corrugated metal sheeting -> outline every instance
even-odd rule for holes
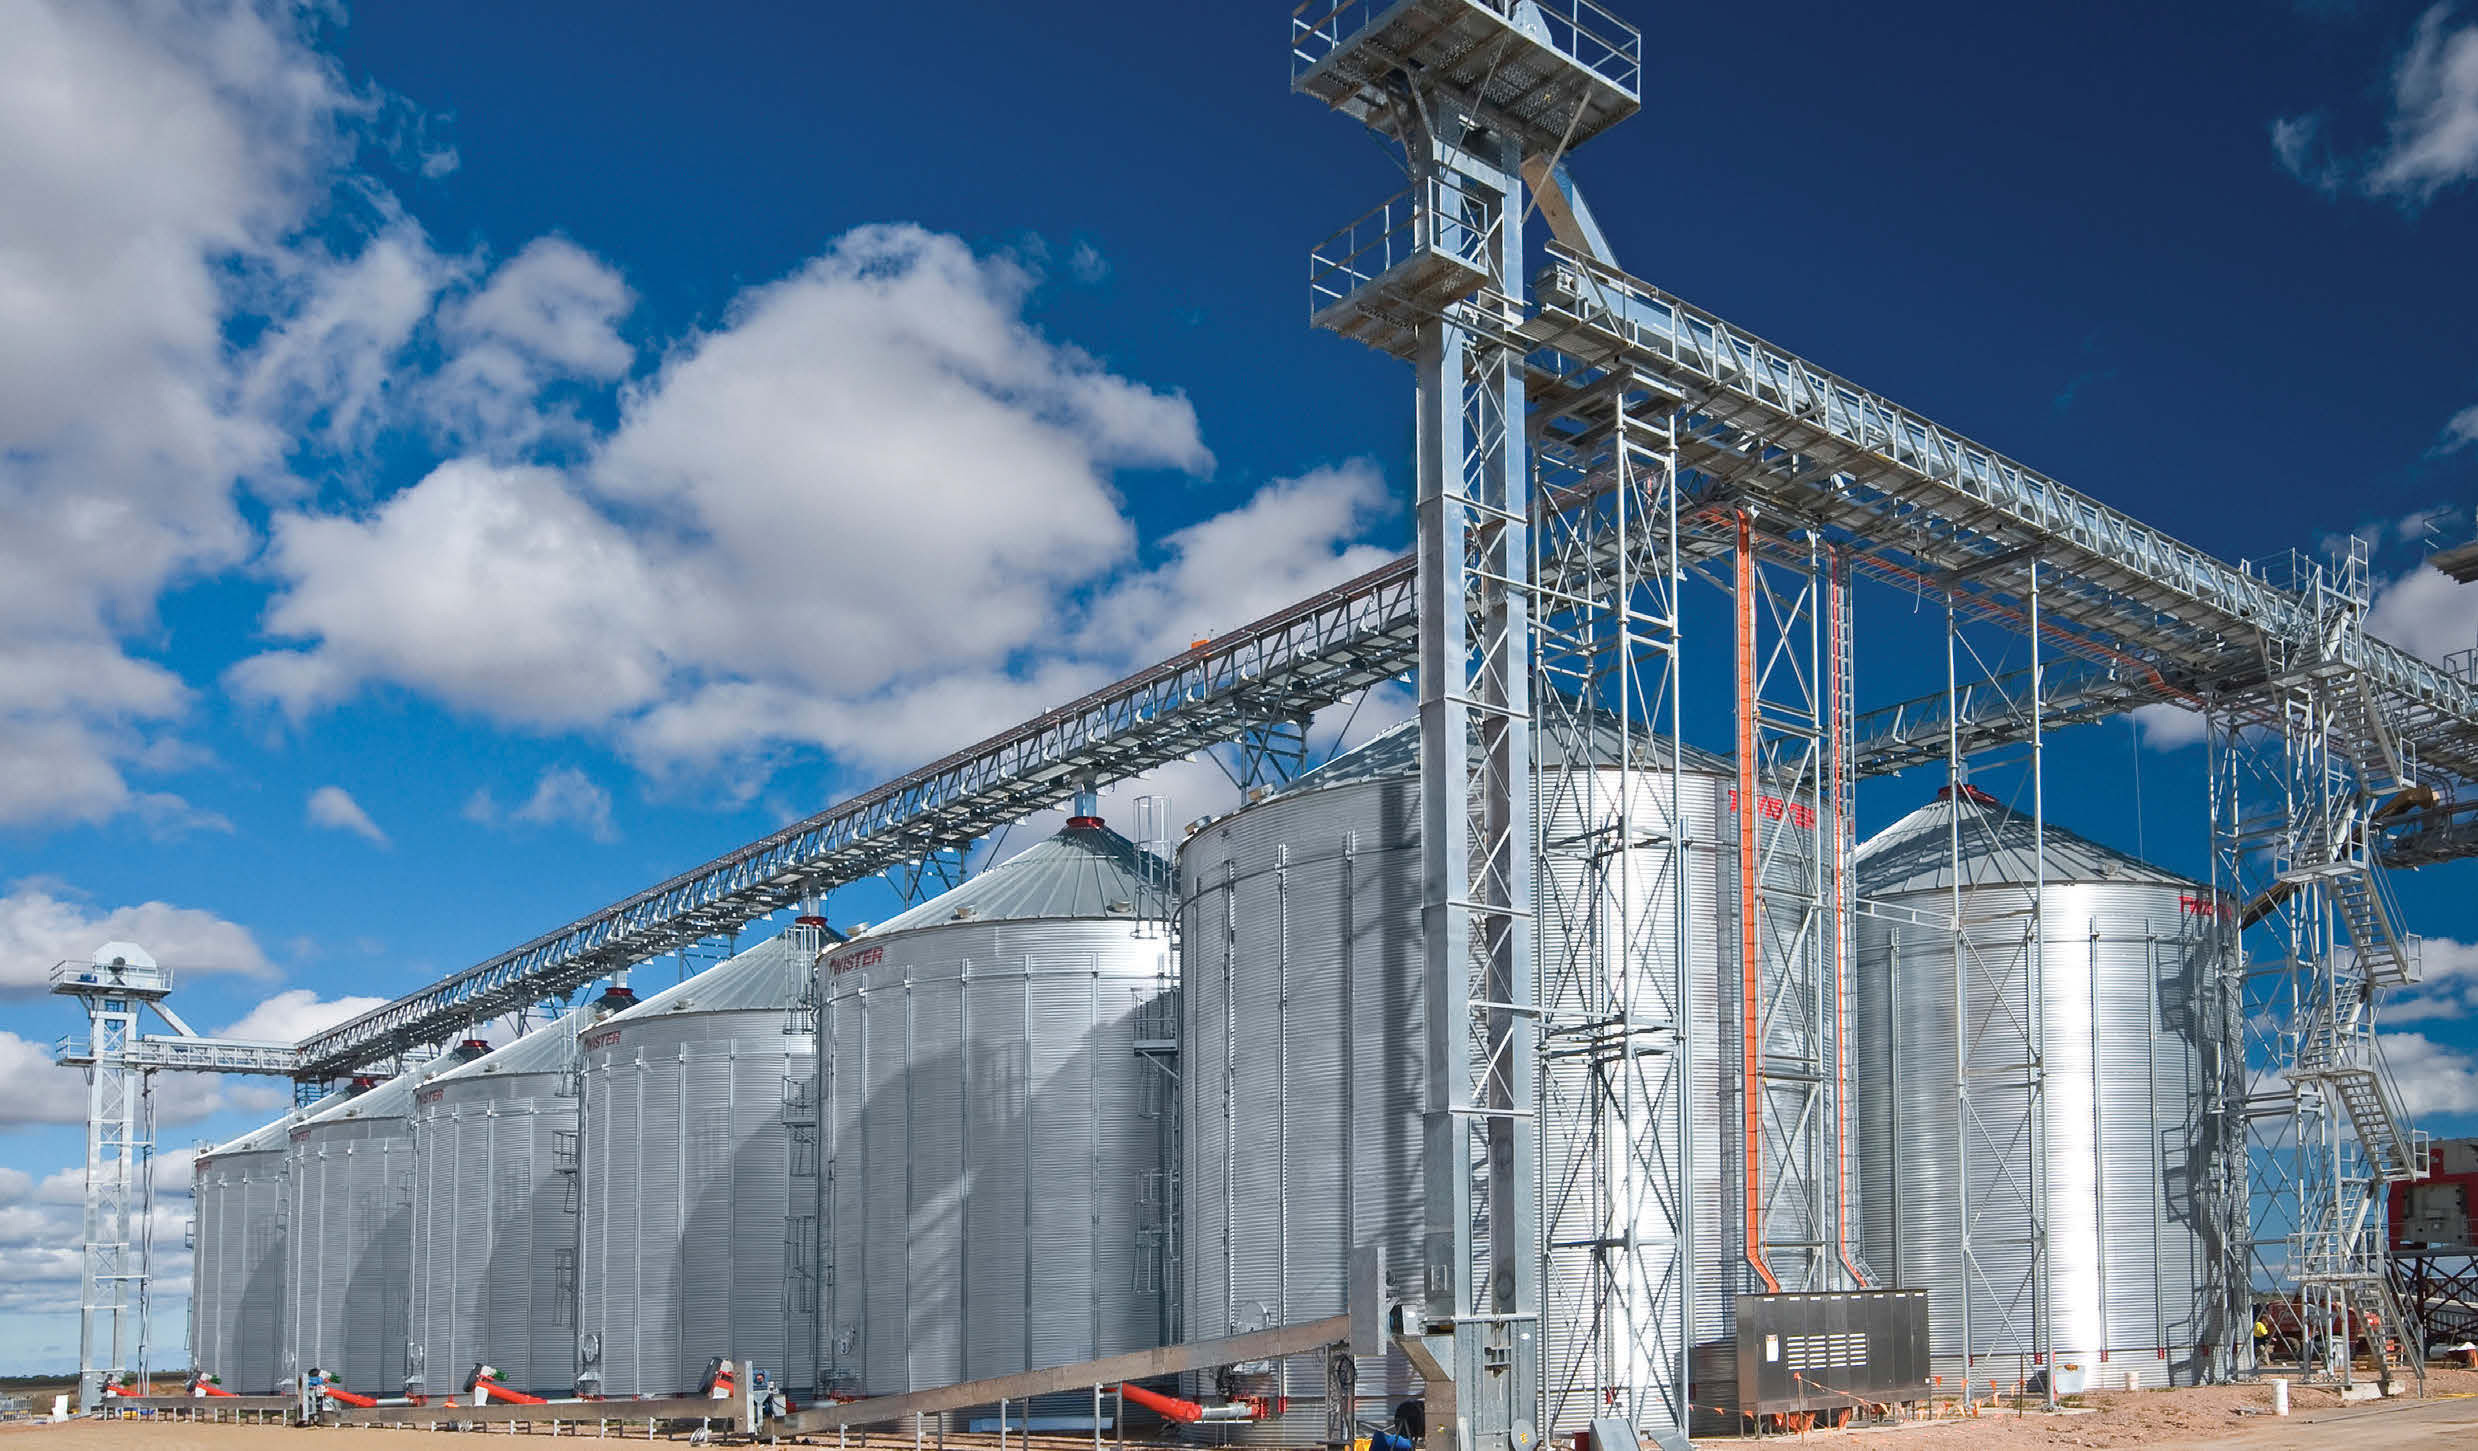
[[[803,1392],[815,1370],[814,1188],[793,1171],[815,1172],[815,1056],[813,979],[818,933],[795,927],[592,1028],[581,1038],[582,1124],[577,1340],[579,1381],[607,1396],[664,1395],[694,1391],[709,1358],[723,1354],[749,1360]]]
[[[1421,1165],[1425,1059],[1416,724],[1403,726],[1317,770],[1281,793],[1200,829],[1179,855],[1183,962],[1182,1338],[1206,1338],[1343,1311],[1352,1246],[1381,1244],[1399,1281],[1423,1263]],[[1678,806],[1692,850],[1681,872],[1649,859],[1624,875],[1638,893],[1638,920],[1665,923],[1684,895],[1694,1054],[1696,1341],[1724,1340],[1748,1273],[1737,1247],[1734,1200],[1735,1068],[1723,1055],[1722,1012],[1735,971],[1729,928],[1736,916],[1734,779],[1717,757],[1683,750]],[[1586,1139],[1589,1083],[1570,1067],[1543,1079],[1542,1153],[1547,1190],[1641,1203],[1620,1181],[1630,1169]],[[1547,1285],[1549,1402],[1561,1427],[1603,1413],[1592,1395],[1557,1382],[1597,1294],[1587,1252],[1552,1253]],[[1294,1410],[1273,1424],[1230,1428],[1232,1438],[1283,1442],[1322,1435],[1325,1371],[1316,1356],[1284,1363],[1270,1392],[1293,1398]],[[1595,774],[1607,792],[1631,791],[1641,833],[1666,820],[1668,775],[1646,767],[1666,753],[1636,743],[1637,763],[1621,789],[1616,770]],[[1417,1384],[1399,1354],[1360,1365],[1360,1414],[1382,1417]],[[1580,894],[1581,869],[1552,858],[1544,887],[1543,952],[1562,912],[1594,910]],[[1675,985],[1666,929],[1611,949],[1637,975]],[[1563,1012],[1611,999],[1606,983],[1587,991],[1544,962],[1544,1005]],[[1831,1177],[1821,1113],[1792,1144],[1804,1183]],[[1784,1203],[1770,1223],[1781,1238],[1817,1237],[1803,1203]],[[1595,1223],[1592,1231],[1654,1241],[1669,1233],[1665,1216],[1648,1213],[1640,1224]],[[1654,1378],[1642,1365],[1591,1368],[1592,1384],[1645,1384]],[[1675,1364],[1683,1349],[1616,1338],[1619,1353]],[[1639,984],[1629,1002],[1645,1021],[1679,1015]],[[1814,1013],[1778,1013],[1776,1032],[1817,1029]],[[1781,1178],[1783,1144],[1765,1144],[1769,1175]],[[1585,812],[1570,801],[1541,804],[1553,818]]]
[[[398,1395],[406,1379],[414,1163],[410,1118],[416,1086],[464,1059],[444,1056],[307,1117],[289,1130],[285,1295],[286,1377],[315,1367],[346,1388],[365,1394]]]
[[[428,1395],[460,1391],[472,1365],[487,1362],[500,1370],[502,1383],[537,1393],[568,1394],[575,1375],[576,1139],[578,1117],[574,1075],[577,1034],[602,1014],[591,1006],[575,1010],[508,1045],[420,1086],[412,1119],[415,1173],[411,1259],[411,1369]]]
[[[193,1198],[196,1223],[191,1310],[191,1354],[197,1370],[217,1376],[225,1389],[241,1394],[272,1393],[284,1377],[283,1306],[284,1298],[287,1164],[291,1128],[306,1114],[296,1110],[263,1127],[201,1153],[193,1169]]]
[[[2147,1384],[2191,1383],[2211,1373],[2209,1346],[2222,1333],[2219,1273],[2208,1235],[2210,1084],[2237,1040],[2214,989],[2216,919],[2225,906],[2205,887],[2049,825],[2039,968],[2045,1089],[2047,1283],[2055,1352],[2111,1386],[2132,1370]],[[1965,857],[1961,906],[1971,1031],[1956,1032],[1957,947],[1949,931],[1861,917],[1853,1019],[1865,1246],[1873,1267],[1895,1285],[1932,1291],[1932,1338],[1945,1375],[1958,1375],[1967,1282],[1970,1351],[1985,1359],[1976,1374],[2010,1383],[2034,1350],[2029,1094],[1990,1075],[1973,1080],[1968,1128],[1957,1089],[1959,1045],[1968,1037],[1981,1063],[2019,1062],[2029,1002],[2025,989],[2034,860],[2030,818],[1966,791],[1959,820]],[[1917,810],[1869,842],[1859,855],[1863,894],[1942,919],[1953,909],[1951,838],[1956,812],[1949,796]],[[1978,1270],[1966,1272],[1961,1257],[1964,1188]]]
[[[1141,1052],[1148,1011],[1172,990],[1164,865],[1144,863],[1125,839],[1081,817],[1058,835],[829,953],[822,993],[827,1160],[822,1199],[826,1304],[825,1386],[836,1391],[887,1394],[1094,1358],[1163,1342],[1170,1066]]]

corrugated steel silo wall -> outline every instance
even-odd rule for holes
[[[399,1395],[406,1375],[413,1161],[409,1123],[401,1117],[323,1120],[293,1129],[287,1169],[289,1214],[286,1232],[286,1375],[315,1367],[346,1388],[365,1394]]]
[[[2153,883],[2079,883],[2049,886],[2043,905],[2048,1229],[2055,1348],[2061,1357],[2082,1357],[2096,1384],[2119,1385],[2128,1370],[2150,1385],[2192,1383],[2208,1375],[2219,1274],[2207,1232],[2209,1083],[2228,1035],[2211,1010],[2212,934],[2195,912],[2196,889]],[[2029,1267],[2021,1163],[2028,1144],[2027,1094],[1973,1085],[1976,1126],[1965,1137],[1956,1085],[1955,951],[1947,933],[1861,917],[1854,1023],[1864,1239],[1873,1266],[1893,1285],[1931,1290],[1933,1348],[1944,1363],[1959,1368],[1963,1282],[1959,1145],[1968,1142],[1971,1213],[1983,1274],[1969,1276],[1972,1351],[2011,1362],[2030,1356],[2033,1331],[2025,1308],[2006,1311]],[[1988,974],[2020,962],[2029,891],[2016,886],[1966,889],[1964,920],[1980,962],[2000,965],[1973,973],[1972,1021],[1985,1027],[2001,1009],[1983,985]],[[1944,917],[1952,898],[1938,890],[1894,899]],[[1982,1364],[1978,1374],[2010,1381],[2012,1366]]]
[[[598,1375],[601,1393],[612,1396],[692,1393],[710,1358],[723,1354],[751,1360],[796,1391],[807,1391],[816,1364],[814,1300],[803,1304],[795,1285],[794,1221],[814,1214],[814,1189],[794,1190],[785,1106],[787,1084],[814,1084],[814,1035],[786,1030],[796,1011],[789,1007],[625,1017],[598,1025],[583,1038],[578,1289],[579,1375]]]
[[[1144,1007],[1171,987],[1167,934],[1131,920],[1030,919],[957,922],[850,944],[828,957],[822,999],[827,1166],[822,1181],[825,1383],[838,1390],[886,1394],[1084,1360],[1163,1343],[1166,1312],[1157,1244],[1145,1235],[1160,1223],[1166,1116],[1165,1069],[1138,1054],[1136,1029]]]
[[[222,1387],[239,1394],[272,1393],[281,1381],[286,1151],[278,1147],[199,1159],[194,1176],[196,1239],[193,1262],[192,1346],[195,1369],[220,1376]]]
[[[1422,1261],[1421,1108],[1425,1096],[1417,781],[1399,776],[1281,794],[1201,829],[1181,851],[1183,1029],[1182,1338],[1196,1339],[1343,1311],[1351,1244],[1382,1244],[1398,1286],[1410,1283]],[[1695,1344],[1714,1345],[1731,1336],[1735,1293],[1755,1287],[1740,1245],[1738,1070],[1735,1051],[1737,879],[1733,780],[1690,769],[1677,786],[1687,855],[1680,870],[1655,851],[1627,875],[1637,920],[1664,924],[1638,937],[1629,970],[1675,979],[1667,922],[1684,894],[1690,999]],[[1558,1383],[1597,1294],[1586,1251],[1548,1253],[1544,1393],[1557,1429],[1578,1429],[1593,1411],[1595,1388]],[[1543,1194],[1602,1192],[1622,1170],[1594,1164],[1581,1119],[1589,1082],[1579,1070],[1552,1068],[1544,1084]],[[1293,1441],[1322,1435],[1324,1371],[1316,1356],[1286,1363],[1279,1391],[1302,1405],[1278,1422],[1229,1430],[1233,1440]],[[1394,1356],[1361,1365],[1362,1414],[1383,1417],[1415,1384],[1408,1366]],[[1827,1112],[1816,1112],[1791,1153],[1804,1183],[1827,1185],[1834,1176]],[[1639,832],[1666,818],[1667,777],[1637,770],[1630,780]],[[1551,860],[1542,931],[1560,931],[1559,902],[1581,912],[1576,869]],[[1792,1199],[1770,1221],[1777,1238],[1830,1235],[1809,1204]],[[1821,1001],[1772,1015],[1778,1046],[1798,1032],[1829,1032]],[[1769,864],[1783,904],[1801,864],[1786,849]],[[1810,1283],[1787,1261],[1774,1266],[1789,1289],[1834,1287],[1829,1267]],[[1668,1232],[1663,1213],[1620,1229],[1653,1246]],[[1768,1182],[1784,1179],[1784,1146],[1763,1145]],[[1632,1353],[1675,1365],[1685,1347],[1635,1345]],[[1641,1387],[1644,1367],[1620,1365],[1613,1378]],[[1557,1009],[1555,974],[1544,971],[1543,1004]],[[1665,1424],[1647,1410],[1638,1425]]]
[[[417,1169],[412,1238],[411,1357],[432,1396],[458,1391],[472,1365],[486,1361],[501,1370],[503,1383],[531,1392],[565,1394],[573,1388],[575,1339],[572,1278],[577,1230],[574,1175],[558,1171],[557,1140],[578,1125],[577,1105],[563,1074],[514,1073],[505,1075],[462,1075],[421,1087],[412,1121]]]

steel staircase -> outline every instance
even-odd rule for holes
[[[2362,1005],[2353,1003],[2335,1011],[2317,1011],[2297,1036],[2293,1077],[2319,1084],[2337,1099],[2348,1117],[2367,1160],[2369,1172],[2378,1183],[2392,1183],[2420,1177],[2424,1170],[2418,1135],[2410,1129],[2377,1048]]]

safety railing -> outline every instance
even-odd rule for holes
[[[1641,71],[1641,32],[1593,0],[1430,0],[1430,9],[1459,8],[1493,16],[1520,33],[1555,50],[1580,67],[1631,95],[1639,94]],[[1293,12],[1291,32],[1294,80],[1348,46],[1400,4],[1400,0],[1307,0]]]
[[[1501,215],[1495,199],[1459,183],[1447,173],[1434,173],[1370,209],[1312,249],[1309,260],[1310,319],[1399,269],[1415,262],[1441,263],[1472,276],[1473,285],[1493,275],[1489,260],[1495,251]]]

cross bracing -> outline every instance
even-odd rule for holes
[[[1853,571],[1906,588],[1953,592],[1963,613],[2012,617],[2031,558],[2041,561],[2045,635],[2067,654],[2047,669],[2042,693],[2051,726],[2112,716],[2150,702],[2213,699],[2221,711],[2243,715],[2256,695],[2276,720],[2277,698],[2265,681],[2263,640],[2311,643],[2316,619],[2299,593],[2247,566],[2225,563],[1612,268],[1562,256],[1522,331],[1552,351],[1534,356],[1529,386],[1538,417],[1621,365],[1681,398],[1680,469],[1705,503],[1738,496],[1768,507],[1774,528],[1808,520],[1851,547]],[[303,1043],[300,1074],[328,1077],[741,925],[832,887],[901,866],[1065,799],[1079,778],[1110,782],[1336,701],[1415,664],[1413,561],[1407,556],[605,908]],[[2372,636],[2350,644],[2393,731],[2414,750],[2424,778],[2478,779],[2478,694],[2467,681]],[[1947,737],[1941,696],[1861,715],[1852,766],[1861,777],[1942,759]],[[1988,746],[2019,738],[2021,677],[1974,684],[1963,700],[1963,729]],[[2449,790],[2408,861],[2478,856],[2478,834]],[[1719,521],[1684,519],[1679,526],[1713,555],[1723,548]]]

